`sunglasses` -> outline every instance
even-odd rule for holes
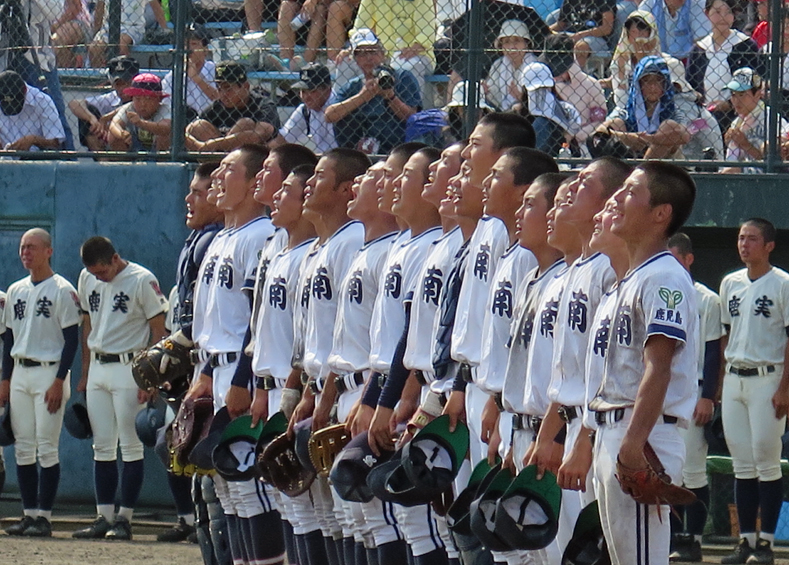
[[[630,30],[634,24],[639,31],[649,31],[650,27],[647,23],[640,19],[634,19],[636,18],[625,21],[625,29]]]

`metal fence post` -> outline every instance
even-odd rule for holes
[[[185,75],[187,51],[185,44],[185,30],[190,9],[189,0],[171,0],[171,16],[173,16],[174,34],[173,79],[173,88],[171,104],[171,161],[178,161],[184,152],[184,143],[186,122],[185,118],[186,110],[186,84]]]
[[[480,61],[482,53],[483,29],[482,13],[483,7],[481,0],[470,0],[470,16],[468,20],[467,41],[468,52],[466,74],[466,105],[464,119],[464,136],[469,137],[475,126],[478,118],[479,99]]]
[[[767,141],[766,166],[767,172],[775,172],[780,163],[780,146],[778,139],[780,132],[779,126],[781,118],[779,113],[781,102],[781,91],[782,85],[781,68],[783,32],[784,22],[782,0],[769,0],[769,9],[771,25],[771,39],[772,45],[770,50],[769,71],[770,78],[769,85],[769,107],[767,129]]]

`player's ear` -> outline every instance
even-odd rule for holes
[[[651,212],[656,222],[660,224],[665,224],[666,226],[671,222],[673,214],[673,209],[672,205],[668,203],[658,204],[653,207]]]
[[[770,253],[775,249],[775,241],[772,241],[765,244],[765,248],[769,254]]]

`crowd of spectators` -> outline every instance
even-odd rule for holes
[[[766,154],[769,56],[781,57],[779,112],[789,111],[789,11],[784,22],[780,50],[772,46],[766,0],[754,0],[748,7],[731,0],[535,0],[522,6],[494,0],[486,3],[481,39],[484,56],[478,101],[473,104],[479,112],[512,111],[531,118],[537,133],[537,147],[553,155],[588,158],[606,153],[635,157],[701,160],[762,161]],[[300,72],[297,82],[258,85],[248,77],[252,68],[238,60],[211,60],[218,54],[205,27],[192,23],[184,35],[188,54],[185,72],[186,150],[226,152],[245,143],[302,143],[321,153],[340,145],[379,155],[414,137],[439,145],[461,138],[468,102],[463,59],[467,57],[469,13],[457,0],[280,0],[276,34],[254,36],[275,55],[280,69]],[[69,102],[68,109],[78,121],[79,143],[91,151],[157,151],[169,148],[173,71],[161,79],[141,68],[132,50],[152,31],[167,30],[170,4],[159,0],[121,0],[119,56],[107,62],[108,20],[105,1],[65,0],[59,14],[41,0],[21,0],[28,35],[0,33],[0,89],[15,101],[0,107],[0,140],[5,148],[18,150],[75,149],[56,69],[84,66],[106,68],[109,92]],[[266,7],[261,0],[243,0],[249,31],[261,30]],[[445,89],[436,89],[433,73],[450,75]],[[789,141],[781,120],[779,144],[789,153]],[[26,88],[11,93],[20,76]],[[725,170],[760,170],[733,165]],[[53,128],[53,107],[61,128]]]

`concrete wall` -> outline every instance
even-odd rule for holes
[[[189,167],[179,164],[101,164],[82,160],[78,162],[24,162],[0,161],[0,288],[5,289],[14,281],[26,275],[16,255],[21,234],[30,227],[41,226],[51,231],[54,243],[53,265],[55,270],[76,284],[81,265],[78,252],[80,244],[90,236],[99,234],[110,237],[123,257],[145,265],[157,275],[165,292],[174,284],[176,259],[186,234],[183,199],[190,179]],[[697,204],[687,230],[696,244],[695,276],[716,289],[723,274],[739,266],[736,250],[736,228],[741,220],[754,215],[766,216],[782,228],[789,228],[789,202],[784,193],[789,177],[699,175]],[[91,442],[75,440],[64,431],[61,438],[62,477],[59,498],[91,501],[93,494]],[[162,466],[149,451],[146,455],[146,478],[142,498],[146,504],[171,504]],[[775,257],[778,266],[789,267],[789,232],[781,232]],[[5,449],[9,490],[17,490],[13,464],[13,448]],[[77,360],[71,385],[75,386],[81,369]]]
[[[4,289],[26,274],[18,258],[19,239],[24,231],[37,225],[52,232],[54,248],[53,268],[75,285],[82,267],[79,256],[79,247],[84,240],[93,235],[104,235],[112,239],[122,257],[146,266],[156,274],[166,294],[174,283],[176,261],[187,232],[184,222],[184,199],[190,178],[188,166],[178,164],[102,164],[90,162],[0,162],[0,288]],[[59,498],[92,501],[93,493],[91,442],[74,440],[64,429],[61,438],[61,481]],[[169,504],[170,498],[163,467],[150,450],[146,450],[146,477],[142,498],[146,504]],[[16,490],[16,479],[13,467],[13,447],[4,451],[8,472],[7,490]],[[80,373],[79,354],[73,368],[72,387],[76,386]]]

